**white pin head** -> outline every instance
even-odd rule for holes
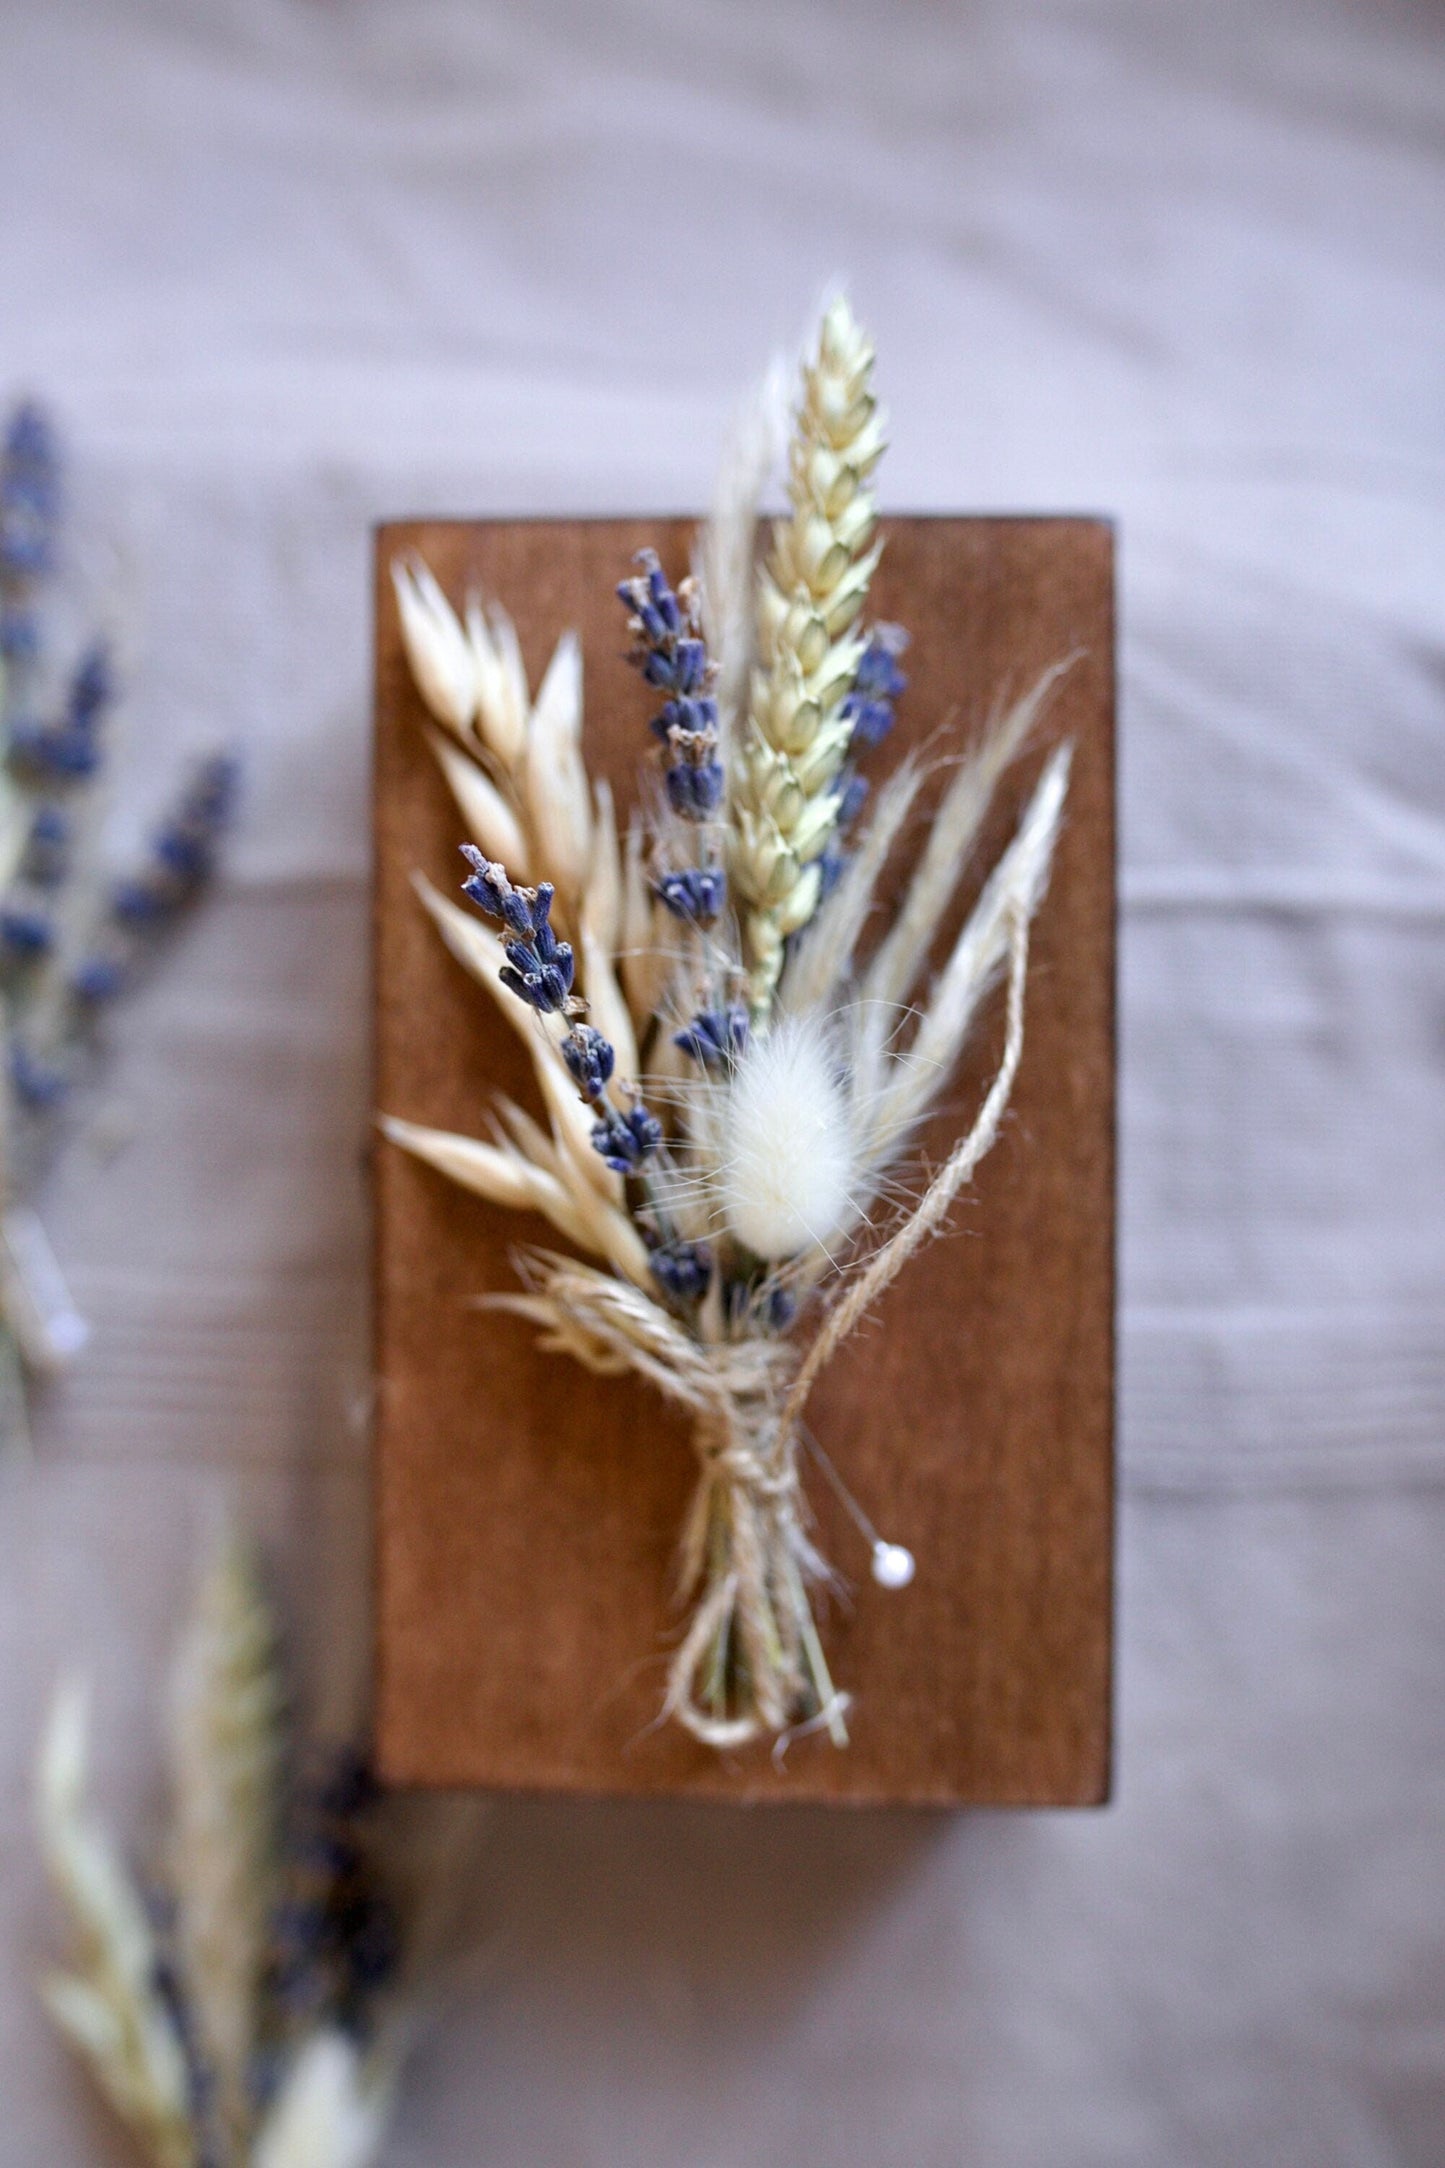
[[[873,1544],[871,1574],[876,1584],[887,1590],[900,1590],[907,1587],[913,1580],[916,1568],[914,1556],[906,1547],[879,1539]]]

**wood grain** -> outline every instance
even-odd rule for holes
[[[919,1574],[905,1594],[876,1589],[861,1540],[818,1470],[807,1474],[822,1547],[853,1585],[822,1621],[833,1674],[855,1697],[849,1749],[801,1739],[778,1767],[761,1749],[722,1762],[673,1726],[652,1728],[678,1620],[669,1598],[673,1550],[695,1471],[684,1432],[641,1384],[596,1380],[565,1359],[538,1354],[521,1323],[477,1313],[474,1297],[512,1284],[511,1249],[550,1231],[469,1197],[389,1145],[375,1152],[379,1765],[392,1782],[860,1803],[1089,1804],[1107,1797],[1110,1764],[1114,1222],[1114,686],[1112,530],[1092,519],[894,519],[875,589],[875,613],[910,625],[909,689],[876,773],[911,743],[946,750],[1052,661],[1081,651],[1031,749],[1000,793],[982,859],[996,856],[1052,741],[1070,736],[1077,747],[1066,828],[1031,958],[1025,1054],[1009,1122],[945,1238],[915,1260],[815,1393],[810,1421],[844,1479],[884,1534],[917,1552]],[[448,891],[461,879],[457,817],[423,739],[421,706],[405,670],[387,567],[398,551],[418,549],[454,598],[479,585],[514,615],[534,684],[563,625],[579,627],[585,652],[588,760],[631,803],[649,707],[626,663],[615,583],[645,542],[676,572],[686,564],[689,522],[627,521],[393,524],[376,535],[376,1103],[411,1120],[482,1134],[493,1087],[532,1101],[524,1053],[485,997],[447,956],[408,886],[417,866]],[[999,1054],[997,1001],[922,1151],[936,1165],[971,1115]]]

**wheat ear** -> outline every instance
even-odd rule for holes
[[[822,893],[819,860],[838,829],[840,777],[853,731],[845,706],[864,647],[855,630],[879,554],[871,477],[884,447],[883,425],[871,389],[873,348],[841,298],[824,315],[814,357],[804,368],[803,396],[790,449],[790,518],[776,523],[758,594],[759,669],[754,670],[748,716],[736,734],[731,774],[732,880],[738,901],[754,1022],[766,1021],[783,964],[785,941],[811,918]]]
[[[212,2080],[211,2114],[223,2162],[243,2161],[251,2128],[253,2059],[258,2042],[260,2002],[277,1881],[283,1695],[274,1622],[250,1550],[229,1530],[222,1536],[200,1582],[194,1612],[178,1650],[172,1690],[170,1743],[174,1802],[171,1863],[178,1954],[202,2060]]]

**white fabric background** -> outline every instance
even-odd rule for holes
[[[39,1462],[0,1497],[0,2164],[56,2168],[124,2157],[33,2010],[29,1982],[53,1931],[29,1847],[26,1763],[56,1667],[81,1656],[97,1675],[102,1781],[137,1836],[155,1805],[153,1695],[196,1541],[227,1494],[272,1538],[329,1692],[365,1609],[364,1250],[367,522],[386,513],[693,507],[732,398],[837,271],[878,333],[895,434],[885,488],[893,506],[1105,510],[1123,522],[1122,1467],[1118,1804],[1100,1816],[836,1817],[539,1801],[497,1807],[486,1874],[496,1931],[484,1978],[422,2056],[390,2158],[433,2168],[796,2168],[1370,2167],[1445,2159],[1445,1365],[1441,1329],[1445,596],[1445,14],[1428,0],[1020,0],[464,5],[462,0],[7,0],[0,7],[0,388],[40,387],[69,419],[84,485],[141,570],[140,640],[122,829],[143,820],[178,749],[221,728],[246,747],[251,792],[223,897],[120,1026],[117,1080],[138,1121],[133,1148],[106,1169],[72,1161],[48,1206],[55,1238],[98,1329],[92,1355],[45,1411]]]

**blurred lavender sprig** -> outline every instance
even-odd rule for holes
[[[0,449],[0,658],[11,675],[36,661],[41,646],[37,599],[40,586],[54,568],[60,505],[60,461],[54,431],[43,409],[27,401],[13,410]]]
[[[43,407],[27,401],[14,410],[0,440],[0,1442],[24,1431],[24,1376],[57,1369],[85,1336],[30,1201],[74,1126],[62,1118],[97,1068],[102,1013],[128,988],[207,885],[234,808],[238,765],[229,753],[209,753],[186,774],[138,864],[118,880],[106,864],[101,841],[107,798],[111,728],[121,691],[114,642],[93,631],[65,663],[51,628],[54,595],[64,572],[64,470],[57,434]]]

